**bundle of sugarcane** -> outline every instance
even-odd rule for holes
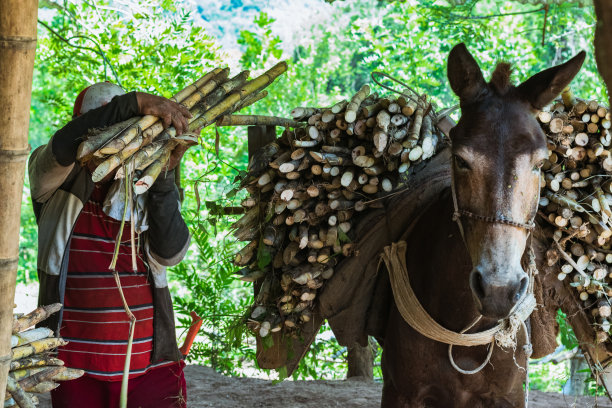
[[[244,281],[258,281],[261,285],[249,316],[249,326],[263,337],[280,330],[295,336],[299,325],[310,320],[317,292],[333,274],[335,266],[342,257],[352,255],[353,227],[361,214],[377,199],[391,194],[401,186],[411,167],[432,157],[443,136],[434,125],[436,117],[425,97],[411,96],[407,92],[397,99],[382,98],[370,93],[369,86],[365,85],[349,100],[342,101],[328,108],[297,107],[291,113],[293,120],[284,124],[287,128],[279,139],[261,149],[250,162],[247,175],[240,184],[251,194],[242,203],[247,213],[234,224],[236,239],[249,243],[235,255],[234,263],[242,268],[239,273]],[[256,118],[226,116],[219,120],[218,125],[256,122]]]
[[[57,381],[76,379],[83,375],[83,371],[64,367],[64,362],[52,356],[52,349],[68,344],[63,339],[54,337],[52,330],[43,327],[35,328],[30,328],[61,309],[61,304],[57,303],[52,305],[39,307],[27,315],[15,316],[12,332],[12,357],[7,385],[7,389],[4,406],[9,407],[17,406],[22,408],[29,407],[34,407],[38,400],[32,393],[44,393],[50,391],[58,386]]]
[[[151,115],[133,118],[101,130],[93,130],[80,145],[77,154],[77,159],[83,164],[90,160],[95,160],[97,167],[92,176],[93,182],[98,182],[120,166],[117,177],[125,177],[125,170],[131,175],[135,173],[134,186],[134,194],[141,194],[147,191],[159,175],[167,163],[176,144],[198,140],[192,136],[188,137],[189,133],[214,123],[219,116],[241,110],[266,96],[268,92],[263,90],[288,69],[286,63],[282,61],[255,79],[248,80],[249,71],[244,71],[229,79],[229,68],[217,68],[202,77],[172,97],[173,101],[180,103],[190,110],[192,115],[186,136],[176,138],[176,130],[172,127],[164,130],[162,123],[157,117]]]
[[[579,297],[592,312],[595,322],[597,343],[608,340],[611,311],[609,299],[612,295],[612,177],[612,138],[610,134],[611,120],[610,112],[596,101],[585,101],[574,98],[568,88],[562,94],[562,100],[556,102],[538,114],[539,121],[548,138],[549,159],[544,163],[539,215],[551,225],[552,247],[546,254],[549,265],[561,264],[558,279],[568,281],[578,292]]]

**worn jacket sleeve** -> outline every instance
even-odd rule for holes
[[[174,170],[162,174],[149,190],[147,206],[149,223],[148,238],[152,257],[163,266],[172,266],[178,264],[185,257],[190,241],[189,231],[180,213],[179,200],[179,193],[174,181]]]
[[[47,201],[50,197],[65,181],[75,164],[77,149],[87,131],[94,128],[102,128],[130,118],[137,115],[139,110],[135,92],[115,97],[111,102],[99,108],[89,111],[70,122],[54,134],[48,144],[37,148],[31,155],[28,166],[30,181],[32,199],[41,203]]]

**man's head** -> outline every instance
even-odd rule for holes
[[[80,92],[75,101],[73,111],[73,119],[89,111],[100,107],[108,103],[116,96],[125,94],[125,91],[119,86],[110,82],[100,82],[89,86]]]

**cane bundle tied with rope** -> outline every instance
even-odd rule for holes
[[[292,122],[284,121],[285,130],[281,138],[266,146],[253,156],[248,168],[249,172],[241,181],[240,188],[245,188],[250,195],[242,203],[247,213],[234,224],[234,237],[249,243],[235,255],[234,263],[242,268],[238,273],[244,281],[260,281],[259,291],[248,316],[248,326],[262,338],[281,330],[285,336],[299,336],[300,327],[312,320],[312,310],[318,292],[333,275],[335,267],[343,257],[353,255],[354,226],[370,207],[375,207],[379,201],[402,191],[414,168],[427,162],[444,142],[444,134],[436,127],[439,117],[426,95],[417,94],[408,87],[392,96],[383,97],[373,92],[369,85],[364,85],[352,96],[325,107],[297,107],[291,111]],[[388,75],[376,72],[373,77],[375,83],[380,84],[379,77]],[[222,119],[221,124],[230,122]]]

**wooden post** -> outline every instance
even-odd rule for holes
[[[276,131],[275,126],[248,126],[248,155],[250,160],[252,156],[257,150],[276,139]]]
[[[584,356],[581,352],[577,352],[574,356],[570,358],[570,377],[563,387],[563,394],[566,395],[579,396],[586,395],[588,388],[586,381],[590,375],[589,366]]]
[[[373,355],[372,348],[370,344],[364,347],[356,343],[352,346],[348,347],[348,352],[347,361],[348,367],[347,378],[358,377],[362,377],[362,379],[373,380]]]
[[[1,0],[0,5],[0,101],[0,160],[0,191],[4,197],[0,201],[0,388],[0,401],[4,401],[7,378],[11,356],[11,335],[16,277],[19,249],[20,212],[26,160],[29,152],[28,133],[34,60],[36,45],[38,0]]]

